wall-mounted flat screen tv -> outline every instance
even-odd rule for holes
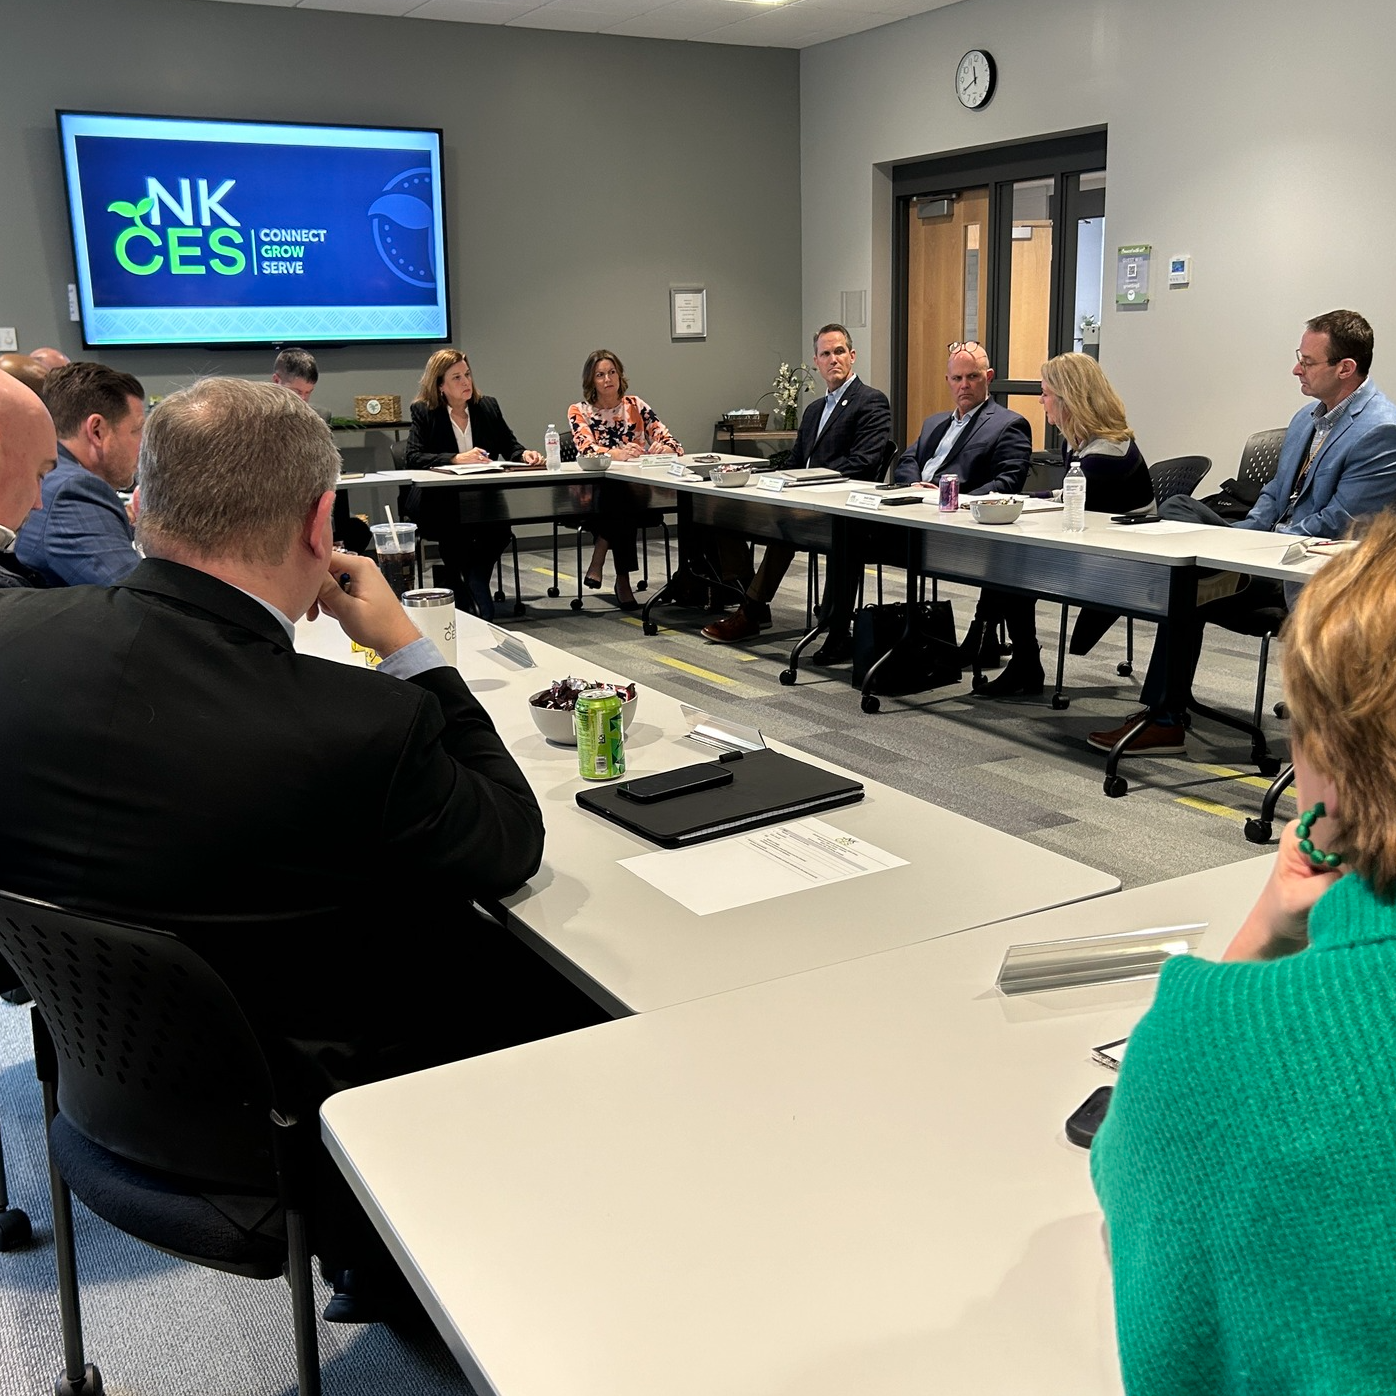
[[[297,125],[59,111],[58,115],[84,340],[87,347],[255,346],[440,341],[450,337],[442,173],[442,136],[439,130]]]

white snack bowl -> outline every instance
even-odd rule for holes
[[[545,696],[548,690],[544,690],[529,698],[529,711],[540,734],[548,741],[557,745],[576,746],[576,737],[573,721],[574,711],[539,707],[534,700]],[[622,731],[628,731],[633,720],[638,701],[638,689],[634,698],[622,698]]]
[[[747,485],[751,477],[751,470],[744,468],[728,469],[722,470],[714,468],[709,476],[711,483],[720,488],[739,488]]]
[[[973,498],[969,502],[972,516],[977,523],[986,524],[1007,524],[1016,521],[1023,511],[1024,503],[1023,499],[987,496]]]

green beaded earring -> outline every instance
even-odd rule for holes
[[[1315,846],[1310,836],[1313,824],[1327,813],[1323,802],[1318,802],[1312,808],[1300,813],[1297,827],[1298,845],[1301,852],[1308,856],[1312,864],[1317,868],[1330,870],[1335,869],[1344,861],[1342,853],[1324,851]]]

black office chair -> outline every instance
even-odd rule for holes
[[[90,1396],[103,1390],[98,1369],[84,1358],[71,1202],[74,1193],[101,1218],[157,1250],[215,1269],[260,1279],[287,1277],[291,1288],[298,1386],[302,1396],[319,1396],[320,1376],[307,1236],[301,1200],[318,1141],[315,1106],[286,1089],[275,1053],[264,1045],[223,981],[204,960],[172,934],[102,920],[0,892],[0,949],[33,994],[36,1068],[43,1083],[64,1358],[56,1396]]]
[[[19,1208],[10,1208],[2,1142],[0,1142],[0,1252],[21,1248],[32,1241],[32,1228],[27,1214]],[[12,1003],[19,1004],[29,1001],[29,995],[8,963],[0,956],[0,996]]]
[[[1156,510],[1168,499],[1178,495],[1191,495],[1213,466],[1211,460],[1203,456],[1186,456],[1164,460],[1148,468]],[[1080,611],[1070,637],[1069,650],[1074,655],[1086,655],[1119,618],[1119,613],[1093,607],[1084,607]],[[1067,622],[1069,607],[1062,603],[1055,689],[1050,704],[1056,710],[1066,709],[1070,703],[1063,693],[1064,667],[1068,644]],[[1117,673],[1122,677],[1132,676],[1134,639],[1133,618],[1127,617],[1126,658],[1117,665]]]
[[[525,611],[521,596],[521,579],[517,540],[511,534],[509,546],[512,551],[514,582],[514,615],[523,615]],[[397,440],[389,444],[394,470],[407,470],[405,451],[407,443]],[[503,557],[502,553],[497,565],[496,589],[493,598],[499,603],[507,599],[504,590]],[[409,508],[415,509],[416,501],[413,497],[419,487],[413,486],[402,491],[400,510],[405,515]],[[419,544],[419,556],[425,558],[425,538]]]
[[[1239,463],[1237,476],[1224,482],[1217,494],[1205,498],[1203,502],[1229,521],[1237,521],[1245,517],[1254,505],[1264,487],[1277,473],[1280,452],[1287,428],[1282,427],[1253,433],[1246,441]]]
[[[819,553],[810,549],[807,553],[806,590],[806,631],[791,650],[787,668],[780,672],[779,680],[782,685],[790,686],[797,680],[799,657],[823,629],[826,619],[818,616],[817,612],[823,593],[820,578]],[[849,565],[858,567],[851,601],[852,621],[863,605],[866,549],[850,529]],[[874,485],[890,481],[891,471],[902,450],[894,438],[886,442],[871,479]],[[876,568],[878,603],[882,603],[882,561],[878,560]]]
[[[1294,779],[1295,770],[1292,764],[1280,771],[1266,791],[1258,816],[1245,820],[1244,833],[1247,841],[1258,844],[1268,843],[1272,837],[1274,816],[1279,800],[1289,789]]]

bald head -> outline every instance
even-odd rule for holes
[[[21,383],[35,393],[41,393],[47,370],[30,355],[11,352],[0,354],[0,372]]]
[[[10,376],[0,374],[0,524],[11,530],[18,529],[32,509],[42,507],[39,486],[44,475],[53,468],[56,458],[56,435],[50,415],[37,395]]]
[[[953,398],[957,415],[962,416],[985,402],[994,375],[984,348],[976,343],[959,347],[950,356],[947,363],[946,380]]]
[[[55,348],[49,347],[41,347],[30,351],[29,356],[42,367],[46,372],[66,365],[72,361],[67,356]]]

